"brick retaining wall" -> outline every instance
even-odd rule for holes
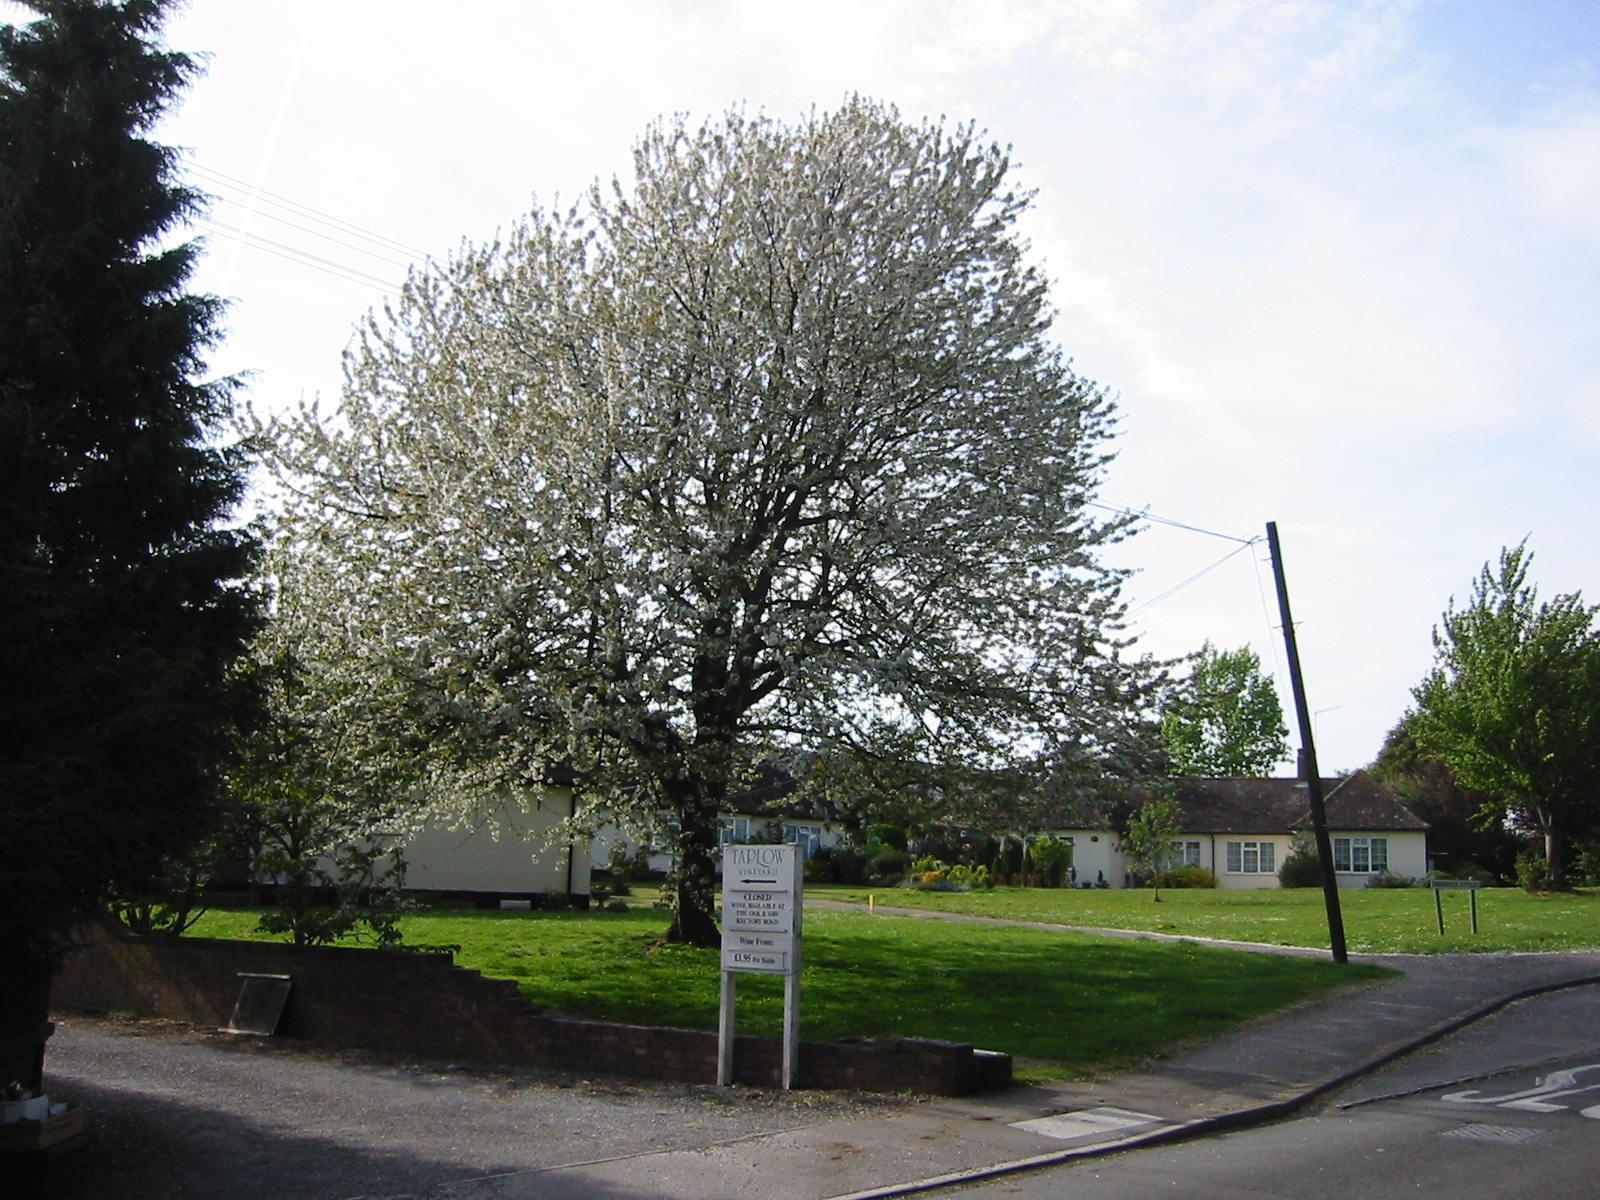
[[[238,971],[290,975],[294,982],[278,1033],[330,1045],[440,1058],[614,1073],[705,1084],[716,1083],[716,1035],[709,1032],[587,1020],[539,1010],[523,997],[514,981],[491,979],[453,964],[443,955],[193,938],[148,938],[113,929],[98,930],[65,964],[55,980],[53,1002],[58,1008],[130,1012],[212,1026],[226,1026],[239,992]],[[956,1095],[1006,1086],[1011,1080],[1011,1058],[977,1051],[970,1045],[923,1039],[886,1038],[844,1042],[801,1042],[797,1074],[801,1087]],[[774,1038],[739,1037],[735,1057],[736,1080],[756,1086],[777,1087],[781,1076],[781,1042]]]

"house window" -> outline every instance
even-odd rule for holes
[[[1387,838],[1335,837],[1333,841],[1335,871],[1368,874],[1382,873],[1388,869]]]
[[[719,823],[719,845],[737,844],[747,842],[749,838],[749,818],[741,817],[735,818],[722,818]]]
[[[1275,843],[1268,841],[1228,841],[1226,845],[1226,871],[1233,874],[1275,874]]]
[[[794,843],[798,845],[802,860],[811,857],[817,836],[817,830],[809,826],[790,824],[783,824],[782,829],[782,835],[785,843]]]
[[[1201,863],[1201,843],[1197,841],[1178,840],[1171,843],[1173,862],[1175,866],[1184,867],[1189,866],[1198,867]]]

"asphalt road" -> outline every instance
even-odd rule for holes
[[[1252,1130],[1004,1178],[950,1193],[964,1198],[1132,1200],[1170,1196],[1191,1200],[1322,1200],[1353,1195],[1368,1200],[1596,1200],[1600,1195],[1600,988],[1585,987],[1524,1001],[1345,1089],[1310,1116]]]
[[[457,1181],[731,1140],[884,1109],[899,1102],[811,1092],[783,1093],[642,1082],[535,1071],[495,1072],[304,1051],[282,1042],[230,1038],[177,1025],[72,1017],[59,1020],[46,1060],[50,1098],[83,1104],[89,1121],[86,1145],[22,1188],[0,1179],[0,1197],[31,1193],[57,1200],[310,1200],[417,1195]]]

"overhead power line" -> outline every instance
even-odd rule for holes
[[[338,262],[240,228],[201,217],[197,223],[203,228],[289,261],[390,294],[397,293],[401,285]]]
[[[376,232],[369,228],[270,190],[256,187],[246,180],[198,163],[191,159],[186,159],[186,170],[225,190],[237,189],[256,200],[279,206],[350,235],[414,259],[427,257],[427,251]]]
[[[1114,505],[1096,501],[1087,501],[1088,506],[1136,518],[1169,527],[1246,545],[1260,541],[1260,537],[1246,538],[1208,529],[1151,513],[1148,509],[1134,509],[1124,506]]]

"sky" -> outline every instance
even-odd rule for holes
[[[213,196],[196,286],[232,301],[215,369],[250,372],[248,399],[268,411],[338,393],[341,353],[359,320],[396,291],[409,265],[494,236],[539,202],[569,201],[628,166],[633,143],[652,120],[681,112],[697,123],[739,105],[787,120],[858,93],[896,105],[906,118],[974,122],[1011,151],[1036,200],[1021,229],[1053,284],[1057,339],[1078,370],[1116,396],[1122,420],[1100,499],[1159,517],[1117,550],[1140,646],[1159,656],[1252,644],[1293,715],[1266,546],[1241,544],[1277,522],[1323,773],[1369,764],[1433,660],[1431,630],[1488,559],[1527,536],[1542,595],[1579,591],[1599,601],[1600,316],[1600,4],[1555,0],[1452,3],[1074,0],[816,0],[803,6],[724,0],[421,3],[411,0],[194,0],[168,24],[167,44],[206,56],[206,70],[156,136],[185,150],[187,178]],[[26,15],[0,0],[0,21]]]

